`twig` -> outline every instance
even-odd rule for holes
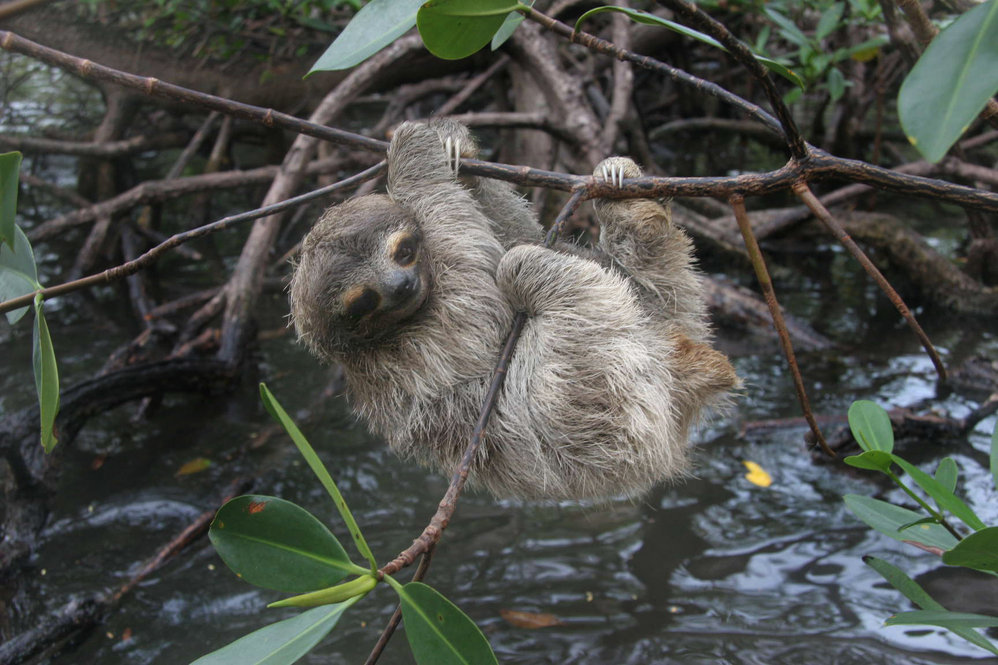
[[[449,99],[431,115],[434,117],[450,115],[487,81],[493,76],[507,66],[510,60],[508,55],[503,54],[498,58],[485,70],[468,81],[463,88]]]
[[[900,296],[883,275],[810,190],[806,183],[801,182],[793,185],[793,190],[825,226],[846,248],[885,293],[916,335],[932,361],[941,380],[945,382],[947,375],[945,366],[928,337]]]
[[[832,457],[837,456],[829,447],[813,415],[793,349],[780,307],[777,301],[770,277],[757,242],[753,234],[742,196],[734,193],[729,200],[742,235],[758,280],[771,314],[774,325],[777,330],[781,346],[790,368],[796,393],[804,415],[816,440],[826,454]]]
[[[152,264],[164,253],[177,246],[196,238],[220,231],[242,222],[252,220],[286,210],[322,197],[334,191],[349,187],[379,174],[384,167],[384,161],[351,177],[333,184],[270,206],[227,217],[207,225],[175,235],[131,261],[90,276],[44,289],[0,303],[0,314],[31,304],[36,294],[40,293],[44,299],[48,299],[100,284],[111,282],[136,272]]]
[[[398,626],[402,617],[401,606],[396,608],[364,664],[365,665],[374,665],[378,660]],[[423,555],[411,581],[421,581],[427,572],[432,558],[434,547],[431,545]]]

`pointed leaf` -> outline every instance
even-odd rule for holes
[[[399,594],[406,633],[413,654],[418,665],[477,665],[498,664],[496,657],[484,635],[474,622],[456,606],[430,586],[419,582],[411,582],[403,586],[396,583],[392,585]]]
[[[37,270],[33,253],[30,243],[21,229],[15,225],[13,247],[9,247],[6,243],[0,243],[0,301],[4,301],[29,294],[41,287],[37,279]],[[9,323],[12,325],[21,319],[28,310],[26,306],[6,313]]]
[[[419,10],[417,17],[417,26],[426,48],[433,54],[442,59],[460,59],[471,55],[489,43],[505,22],[508,15],[522,5],[515,0],[429,0]]]
[[[352,67],[362,62],[393,42],[416,24],[416,14],[424,0],[372,0],[368,4],[361,8],[354,17],[312,67],[308,74],[318,71],[340,70]]]
[[[14,249],[15,229],[15,222],[17,203],[19,172],[22,157],[20,152],[0,153],[0,243],[5,244],[9,249]]]
[[[493,35],[490,46],[492,51],[496,50],[512,36],[516,29],[525,19],[526,15],[519,12],[514,12],[507,15],[503,23],[497,32]],[[535,0],[530,0],[527,5],[532,7]]]
[[[265,407],[275,421],[284,427],[308,465],[318,478],[335,504],[351,535],[360,554],[368,560],[372,571],[377,571],[377,563],[350,510],[332,478],[311,446],[298,427],[269,390],[265,384],[260,383],[261,398]]]
[[[954,460],[950,457],[946,457],[940,461],[935,474],[936,481],[951,492],[955,491],[958,475],[958,468]]]
[[[650,13],[625,7],[609,6],[595,8],[584,13],[577,21],[575,25],[575,30],[579,30],[582,23],[589,17],[600,13],[613,12],[625,14],[632,20],[639,23],[663,27],[710,45],[723,51],[729,52],[720,42],[708,35],[678,23],[662,18]],[[785,78],[802,89],[804,88],[804,82],[798,75],[781,63],[772,59],[759,55],[753,54],[753,57],[773,72]]]
[[[231,500],[220,508],[209,529],[210,540],[227,566],[246,581],[254,585],[291,593],[303,593],[332,586],[351,573],[359,574],[368,572],[352,563],[336,538],[318,519],[296,504],[275,497],[256,495],[244,495]]]
[[[890,454],[879,450],[869,450],[857,456],[852,456],[846,457],[843,461],[847,464],[856,468],[880,471],[885,473],[890,469],[892,462]]]
[[[55,431],[55,420],[59,410],[60,389],[57,365],[51,338],[43,311],[43,302],[39,293],[35,298],[35,324],[33,332],[33,366],[40,411],[40,434],[41,444],[46,453],[51,452],[57,443],[57,437]]]
[[[939,33],[926,49],[904,81],[899,92],[898,107],[901,124],[909,139],[928,161],[936,162],[941,159],[998,90],[998,0],[990,0],[971,9]]]
[[[302,613],[294,617],[277,622],[255,631],[216,651],[197,659],[191,665],[291,665],[310,650],[333,629],[343,614],[358,598],[335,605],[319,607]]]
[[[856,441],[864,451],[877,450],[889,453],[893,450],[894,440],[892,427],[889,416],[885,410],[874,402],[867,400],[858,400],[853,402],[848,411],[848,419],[851,431]]]
[[[884,625],[934,625],[946,628],[959,627],[971,628],[978,627],[998,627],[998,617],[971,613],[952,612],[945,610],[920,610],[900,613],[888,619]]]
[[[946,612],[945,608],[931,597],[924,589],[902,571],[888,562],[868,555],[864,561],[878,572],[888,582],[916,605],[924,610]],[[998,655],[998,650],[984,637],[972,629],[958,626],[946,626],[951,632],[976,645]]]
[[[821,40],[831,34],[840,24],[844,8],[844,3],[836,3],[823,13],[815,30],[815,38]]]
[[[966,504],[949,490],[929,475],[900,457],[892,454],[891,458],[899,466],[928,494],[936,501],[940,508],[949,512],[973,529],[978,531],[986,526]]]
[[[998,527],[988,527],[971,534],[966,537],[950,550],[944,553],[943,562],[949,565],[955,565],[985,571],[998,572]]]
[[[927,546],[947,550],[951,549],[957,542],[956,538],[943,527],[937,524],[924,524],[901,531],[904,527],[922,519],[923,515],[874,498],[851,494],[847,494],[843,498],[846,505],[859,519],[875,530],[899,541],[914,541]]]

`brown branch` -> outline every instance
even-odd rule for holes
[[[401,610],[401,606],[398,606],[393,613],[387,624],[364,664],[365,665],[374,665],[379,659],[393,634],[401,621],[402,615]],[[422,556],[421,560],[411,581],[421,581],[425,576],[431,562],[434,547],[430,546]]]
[[[759,283],[770,311],[773,323],[777,330],[781,346],[791,372],[796,393],[804,415],[816,440],[826,454],[835,458],[835,454],[829,447],[816,421],[809,402],[791,342],[781,310],[776,298],[772,283],[758,244],[754,236],[744,203],[744,198],[737,193],[728,198],[741,232]]]
[[[17,150],[28,153],[40,152],[54,154],[110,158],[152,150],[175,147],[184,144],[187,140],[187,134],[180,132],[150,135],[142,135],[120,140],[83,142],[67,141],[37,137],[0,134],[0,145],[9,150]]]
[[[484,71],[472,78],[465,84],[463,88],[454,95],[431,115],[434,117],[450,115],[466,101],[476,91],[486,82],[509,64],[510,60],[509,55],[503,54]]]
[[[162,254],[190,240],[223,230],[242,222],[274,214],[317,199],[337,190],[347,188],[379,174],[384,167],[383,162],[360,173],[332,185],[266,207],[227,217],[207,225],[188,231],[176,234],[135,259],[93,275],[66,283],[50,287],[0,303],[0,314],[32,304],[34,296],[40,293],[45,300],[100,284],[105,284],[135,273],[155,262]]]
[[[804,182],[794,184],[793,190],[824,225],[846,248],[887,296],[915,334],[932,361],[941,380],[945,382],[947,374],[945,367],[935,348],[901,297],[879,270],[831,215]]]
[[[512,327],[498,360],[476,425],[462,459],[452,477],[447,490],[430,522],[409,548],[400,553],[397,557],[379,569],[379,575],[393,575],[403,568],[412,565],[416,558],[436,546],[456,509],[456,502],[464,487],[505,379],[507,368],[527,318],[525,312],[518,312],[513,321]],[[580,187],[573,192],[549,230],[545,240],[545,247],[552,246],[565,222],[585,199],[593,193],[588,188]]]

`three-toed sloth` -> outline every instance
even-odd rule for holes
[[[739,381],[726,357],[709,346],[710,331],[689,237],[671,222],[669,209],[648,199],[600,200],[596,205],[601,227],[599,247],[589,250],[567,245],[552,250],[541,247],[542,231],[526,202],[505,182],[456,176],[458,157],[475,157],[476,147],[466,128],[453,121],[402,124],[394,133],[388,153],[388,195],[367,195],[328,209],[305,239],[290,290],[292,319],[301,341],[321,359],[343,364],[353,407],[399,453],[451,473],[460,461],[480,412],[494,367],[518,310],[528,316],[471,473],[472,482],[501,497],[565,499],[636,495],[662,479],[682,475],[688,468],[687,434],[706,408],[720,401]],[[596,177],[637,177],[642,172],[630,159],[613,157],[597,166]]]

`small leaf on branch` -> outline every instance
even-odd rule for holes
[[[928,46],[902,84],[898,98],[898,110],[901,124],[910,141],[929,162],[939,162],[998,91],[998,0],[990,0],[970,9],[938,34]]]
[[[15,226],[13,249],[5,243],[0,243],[0,302],[29,294],[41,288],[37,278],[37,269],[32,249],[29,241],[19,227]],[[26,306],[6,313],[8,322],[12,325],[21,319],[28,310]]]
[[[419,582],[411,582],[403,586],[389,577],[385,577],[398,593],[408,640],[416,662],[420,665],[479,665],[498,664],[496,657],[484,635],[474,622],[455,605],[431,587]]]
[[[344,613],[358,599],[353,599],[336,605],[319,607],[302,613],[294,617],[271,624],[249,634],[216,651],[197,659],[190,665],[291,665],[310,650],[332,630]]]
[[[230,500],[219,509],[209,529],[209,537],[216,550],[228,567],[250,584],[291,593],[309,592],[334,585],[351,573],[368,572],[352,563],[336,537],[316,518],[304,509],[291,502],[274,497],[257,495],[244,495]]]
[[[15,233],[15,221],[17,202],[19,172],[22,156],[20,152],[0,153],[0,243],[6,244],[9,249],[14,249]]]
[[[843,461],[847,464],[856,468],[878,471],[885,473],[890,469],[892,462],[890,455],[885,452],[877,450],[868,450],[860,455],[846,457]]]
[[[966,537],[950,550],[943,555],[942,559],[944,563],[983,571],[998,572],[998,527],[989,527],[971,534]]]
[[[868,400],[858,400],[853,402],[848,411],[848,421],[854,438],[864,451],[876,450],[888,453],[892,452],[894,443],[894,436],[890,419],[886,411],[876,403]]]
[[[471,55],[489,43],[505,22],[508,15],[517,9],[527,7],[514,0],[429,0],[420,9],[417,15],[417,27],[427,49],[434,55],[443,59],[460,59]]]
[[[925,515],[870,497],[846,493],[843,498],[848,509],[862,521],[875,530],[898,541],[915,541],[926,546],[949,550],[959,541],[943,527],[938,524],[922,524],[905,530],[905,526],[918,523]]]
[[[60,393],[58,371],[53,345],[43,311],[43,301],[39,293],[35,298],[35,324],[33,334],[33,366],[40,411],[41,444],[46,453],[51,453],[58,441],[55,429],[55,420],[59,410]]]
[[[312,67],[306,76],[318,71],[326,71],[346,69],[357,65],[392,43],[415,25],[417,11],[425,0],[373,0],[361,8],[354,17]]]

